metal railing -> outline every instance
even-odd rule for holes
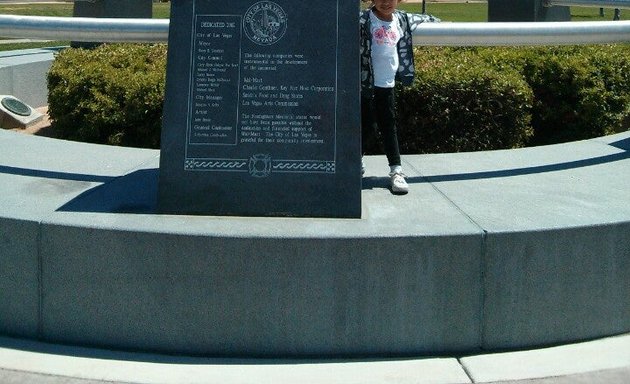
[[[0,15],[0,36],[11,38],[45,39],[62,41],[67,40],[82,42],[126,42],[149,43],[166,42],[168,38],[169,19],[101,18],[60,17]]]
[[[456,22],[450,23],[424,23],[414,31],[414,45],[453,46],[503,46],[526,45],[565,45],[630,42],[630,21],[600,21],[596,22],[527,22],[467,23]],[[0,15],[0,36],[11,38],[23,38],[86,42],[132,42],[145,43],[168,42],[169,19],[123,19]]]
[[[413,38],[414,45],[451,46],[508,46],[531,45],[570,45],[630,42],[630,21],[599,21],[597,22],[503,22],[481,23],[477,22],[465,23],[430,23],[422,25],[415,30]]]

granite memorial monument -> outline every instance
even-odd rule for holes
[[[357,3],[340,0],[322,0],[317,2],[289,0],[258,1],[254,0],[210,1],[185,0],[172,2],[166,89],[161,145],[159,192],[159,210],[164,213],[250,216],[361,217],[360,141]]]

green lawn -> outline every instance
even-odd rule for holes
[[[0,14],[9,15],[22,15],[45,16],[72,16],[73,4],[7,4],[5,5],[0,5]]]
[[[0,14],[26,15],[41,16],[72,16],[73,10],[73,5],[69,3],[67,4],[16,4],[0,5]],[[168,18],[170,11],[170,4],[166,3],[154,3],[153,8],[154,18]]]
[[[483,22],[487,21],[487,3],[426,3],[426,13],[434,15],[445,21],[460,22]],[[417,13],[421,13],[422,9],[422,4],[414,3],[416,4],[403,4],[399,7],[408,12]]]
[[[599,8],[571,7],[572,21],[609,21],[613,19],[614,13],[614,9],[608,8],[604,10],[604,17],[600,16]],[[630,20],[630,10],[626,9],[627,10],[621,10],[621,20]]]
[[[444,21],[461,22],[487,22],[487,3],[436,3],[426,2],[426,12],[435,15]],[[72,16],[73,4],[9,4],[0,6],[0,14],[47,16]],[[589,21],[612,20],[614,11],[610,9],[605,9],[605,16],[601,17],[598,8],[571,7],[572,19],[576,21]],[[6,44],[0,44],[1,51],[50,46],[67,45],[69,42],[50,42],[46,43]],[[170,14],[170,3],[154,3],[153,8],[154,18],[168,18]],[[420,13],[423,5],[417,3],[413,4],[401,4],[401,8],[409,12]],[[630,10],[621,10],[621,20],[630,20]]]

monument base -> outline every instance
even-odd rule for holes
[[[515,0],[511,1],[499,0],[488,0],[488,21],[493,22],[521,22],[544,21],[571,21],[570,8],[563,6],[545,7],[542,0]]]
[[[109,18],[152,18],[152,0],[95,0],[87,1],[75,0],[74,4],[73,13],[73,17],[86,17]]]
[[[153,5],[151,0],[74,0],[73,17],[106,18],[152,18],[153,14],[152,9]],[[93,42],[72,42],[71,46],[75,48],[93,48],[99,45],[99,43]]]

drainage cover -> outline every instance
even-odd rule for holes
[[[31,113],[31,108],[22,102],[17,99],[9,97],[6,97],[1,100],[1,104],[9,111],[15,114],[22,116],[29,116]]]

